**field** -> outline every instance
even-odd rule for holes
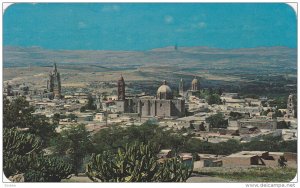
[[[145,51],[84,51],[50,50],[34,47],[30,48],[10,47],[4,47],[3,80],[16,84],[28,83],[34,88],[45,88],[48,77],[48,73],[52,68],[53,62],[56,62],[61,75],[63,91],[67,91],[71,88],[89,88],[91,84],[97,85],[101,82],[115,82],[122,73],[128,88],[129,84],[132,90],[143,91],[153,94],[159,86],[163,80],[167,80],[171,88],[177,89],[179,81],[182,77],[185,81],[184,85],[185,89],[190,88],[190,82],[196,76],[200,81],[200,88],[206,88],[221,89],[228,92],[238,92],[246,94],[255,94],[267,96],[277,95],[284,96],[290,93],[296,93],[297,77],[297,54],[296,49],[281,47],[238,49],[219,49],[203,47],[183,47],[176,50],[170,47]],[[112,88],[101,90],[110,92]]]

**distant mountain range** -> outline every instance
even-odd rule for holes
[[[177,69],[186,70],[190,69],[193,70],[232,69],[251,70],[262,69],[275,72],[279,71],[283,71],[290,73],[296,73],[297,65],[297,49],[282,47],[264,47],[256,48],[234,49],[223,49],[203,47],[178,47],[177,51],[174,47],[159,48],[147,51],[115,51],[93,50],[50,50],[37,47],[23,47],[5,46],[3,51],[4,57],[3,67],[10,67],[45,66],[52,66],[53,62],[57,63],[61,66],[72,68],[78,66],[88,66],[92,65],[100,68],[99,71],[103,69],[113,70],[118,68],[131,69],[147,67],[168,66],[176,67]]]

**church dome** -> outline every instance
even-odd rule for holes
[[[166,81],[165,80],[163,83],[164,84],[160,86],[157,91],[157,98],[160,99],[171,99],[173,98],[172,94],[173,96],[171,88],[167,85]]]

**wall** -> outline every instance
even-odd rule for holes
[[[222,162],[224,167],[228,167],[243,166],[251,166],[251,157],[224,157],[223,159],[222,157]]]
[[[171,116],[171,100],[157,100],[156,103],[156,113],[157,111],[156,115],[160,117],[166,117]]]

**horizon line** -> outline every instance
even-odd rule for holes
[[[231,48],[214,47],[208,46],[182,46],[175,44],[172,46],[166,46],[149,49],[143,49],[139,50],[135,49],[119,49],[115,50],[111,49],[65,49],[61,48],[56,49],[52,48],[47,48],[40,46],[27,46],[9,45],[3,45],[3,49],[8,48],[28,48],[26,49],[33,48],[38,48],[48,50],[58,51],[62,50],[67,51],[139,51],[150,51],[158,49],[161,49],[175,48],[176,45],[178,49],[176,50],[174,49],[174,51],[177,51],[181,48],[205,48],[212,49],[229,50],[248,49],[270,48],[282,48],[297,49],[297,45],[296,47],[284,46],[285,45],[266,46],[249,47]]]

